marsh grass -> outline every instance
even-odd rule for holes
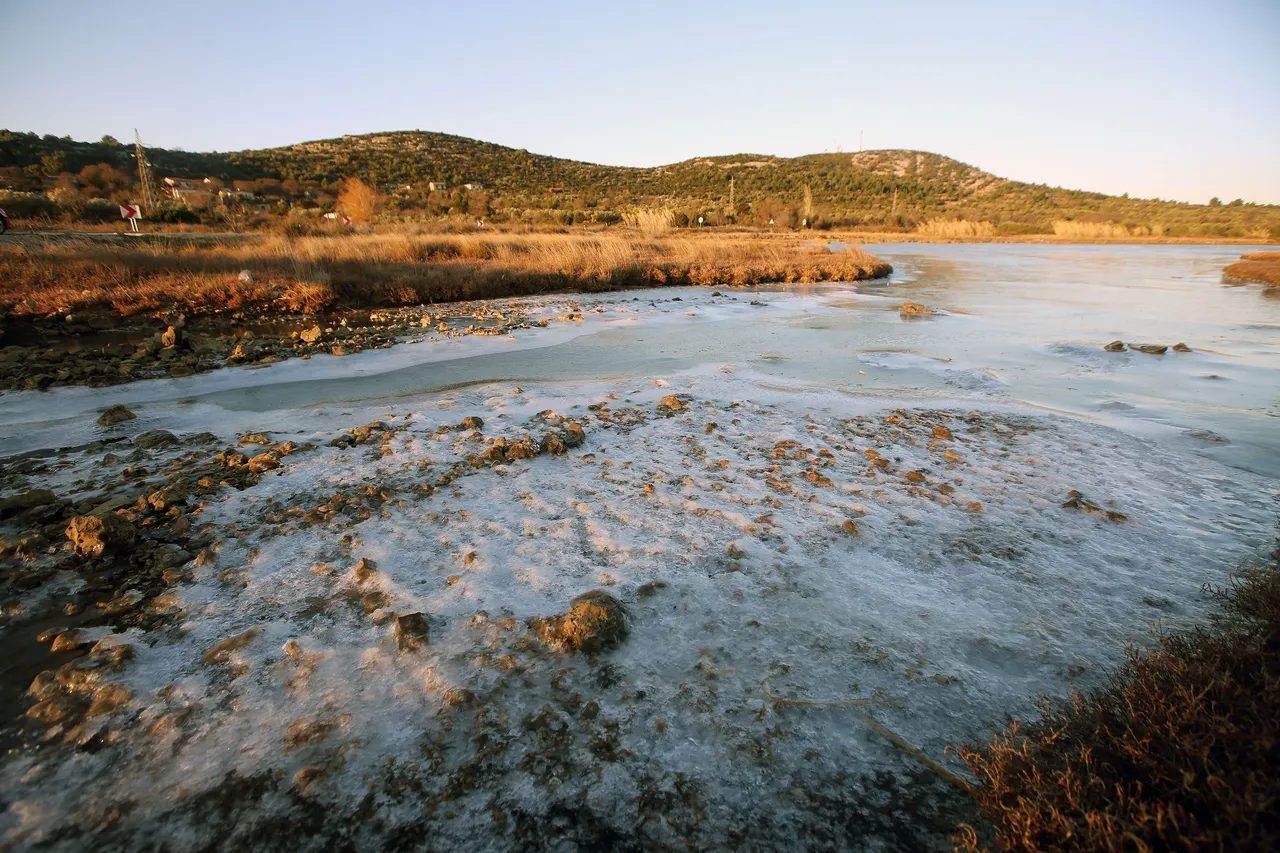
[[[1225,591],[1216,591],[1222,611],[1213,628],[1160,637],[1156,649],[1131,648],[1124,666],[1100,689],[1055,709],[1046,701],[1041,719],[1026,725],[1014,722],[986,745],[963,745],[956,751],[982,783],[970,789],[994,832],[997,849],[1011,851],[1280,850],[1280,678],[1280,550],[1267,567],[1247,575]],[[978,832],[966,825],[956,840],[958,850],[985,849]]]
[[[668,237],[637,235],[501,234],[420,235],[395,233],[292,238],[278,235],[231,241],[161,240],[123,244],[63,239],[0,253],[0,311],[7,315],[45,315],[68,310],[109,309],[123,315],[179,310],[201,313],[226,309],[271,308],[310,312],[342,307],[372,307],[525,295],[561,290],[601,291],[626,287],[665,285],[733,286],[772,282],[850,281],[887,275],[891,267],[856,248],[838,252],[793,241],[715,235]]]
[[[1224,276],[1231,279],[1260,282],[1275,286],[1280,286],[1280,252],[1255,252],[1241,255],[1242,260],[1224,267]]]

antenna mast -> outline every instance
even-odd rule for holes
[[[143,211],[149,214],[154,210],[155,204],[153,189],[153,179],[149,162],[147,158],[139,132],[135,127],[135,154],[138,166],[139,180],[141,186]]]

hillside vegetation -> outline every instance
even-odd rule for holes
[[[647,207],[671,208],[674,226],[727,224],[789,227],[832,227],[911,231],[962,238],[1049,233],[1077,239],[1122,239],[1133,236],[1280,239],[1280,206],[1212,202],[1199,205],[1118,197],[1007,180],[938,154],[900,150],[808,155],[794,158],[749,154],[708,157],[652,168],[613,167],[567,160],[443,133],[399,131],[298,143],[285,147],[222,153],[148,149],[155,176],[213,177],[271,199],[280,214],[296,206],[333,210],[340,182],[351,177],[374,184],[385,198],[384,218],[477,217],[533,224],[616,223],[629,211]],[[12,190],[45,191],[59,175],[67,195],[90,190],[78,177],[83,170],[105,163],[132,179],[137,176],[133,148],[108,137],[95,143],[0,130],[0,181]],[[447,189],[432,191],[429,182],[445,184]]]

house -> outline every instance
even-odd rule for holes
[[[466,190],[470,192],[475,192],[482,191],[484,188],[482,184],[475,182],[467,183],[463,185]]]
[[[428,183],[428,192],[447,191],[449,188],[448,183],[441,181],[433,181]]]
[[[172,199],[186,203],[207,201],[219,187],[212,178],[196,178],[164,177],[161,190]]]
[[[256,198],[256,194],[252,191],[235,189],[230,190],[225,189],[218,191],[218,196],[220,200],[225,201],[231,199],[248,200],[252,200]]]

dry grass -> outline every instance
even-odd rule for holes
[[[1214,630],[1162,637],[1158,649],[1131,649],[1126,663],[1102,689],[1055,710],[1046,703],[1043,719],[1028,725],[1012,724],[986,746],[963,745],[957,752],[984,784],[972,787],[982,812],[992,824],[998,849],[1012,851],[1280,850],[1280,626],[1280,550],[1271,568],[1254,572],[1221,593],[1223,612]],[[963,826],[957,850],[982,850],[977,832]]]
[[[1224,267],[1224,276],[1233,279],[1260,282],[1275,286],[1280,286],[1280,252],[1255,252],[1242,255],[1242,260]]]
[[[993,237],[996,233],[996,228],[991,222],[987,221],[976,222],[964,220],[940,219],[935,218],[920,224],[917,228],[917,233],[925,236],[942,238],[961,239],[969,239]]]
[[[716,235],[675,237],[481,234],[437,235],[379,234],[292,238],[273,236],[232,241],[167,240],[112,243],[66,239],[16,247],[0,253],[0,312],[6,315],[46,315],[66,310],[111,309],[123,315],[179,310],[201,312],[232,308],[280,308],[313,312],[338,307],[372,307],[525,295],[560,290],[598,291],[635,286],[670,285],[732,286],[771,282],[849,281],[886,275],[891,267],[857,249],[836,253],[790,241]],[[253,281],[240,281],[240,270],[250,270]]]

